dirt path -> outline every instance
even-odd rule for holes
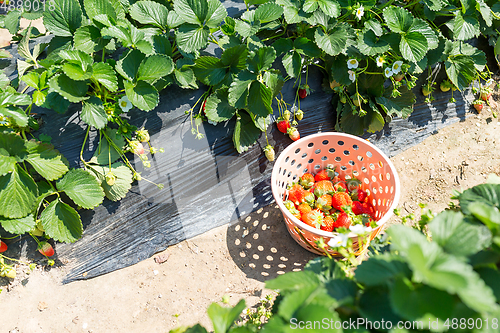
[[[273,204],[230,226],[223,226],[172,247],[159,254],[169,258],[161,265],[152,258],[130,267],[89,280],[62,285],[60,281],[66,273],[64,267],[43,270],[39,268],[29,274],[22,272],[9,286],[6,279],[0,277],[0,333],[9,332],[164,332],[181,325],[191,325],[199,322],[210,327],[206,309],[211,302],[220,301],[223,295],[229,295],[229,304],[234,305],[243,297],[250,307],[271,291],[263,290],[264,281],[289,271],[301,269],[306,262],[314,257],[295,243],[288,234],[278,209]],[[472,116],[463,122],[449,126],[418,145],[392,158],[401,179],[402,193],[399,206],[407,212],[419,213],[418,203],[426,201],[433,210],[438,211],[446,207],[452,190],[464,189],[485,181],[489,173],[500,174],[500,126],[487,107],[482,114]],[[500,101],[497,93],[495,100]]]

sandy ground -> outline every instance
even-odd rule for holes
[[[93,279],[62,285],[60,281],[66,273],[64,267],[48,268],[39,267],[29,274],[26,266],[18,266],[19,276],[12,282],[0,277],[0,333],[65,332],[164,332],[181,325],[192,325],[198,322],[211,327],[206,311],[209,304],[228,294],[231,306],[244,297],[249,307],[255,305],[260,298],[272,292],[264,288],[264,282],[283,273],[301,269],[314,255],[304,250],[291,239],[284,226],[283,219],[275,205],[271,205],[230,226],[223,226],[169,248],[158,255],[169,256],[163,264],[156,263],[153,257],[135,265]],[[431,209],[438,211],[446,207],[452,190],[464,189],[485,181],[490,172],[500,175],[500,126],[488,107],[481,114],[470,116],[467,120],[447,127],[418,145],[392,158],[401,180],[402,192],[399,206],[406,213],[419,213],[418,203],[426,201]],[[497,93],[494,98],[498,103],[500,99]]]

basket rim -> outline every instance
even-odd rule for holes
[[[295,149],[299,142],[311,139],[317,137],[332,137],[341,138],[343,137],[355,140],[367,145],[378,153],[384,158],[384,162],[388,165],[392,173],[395,185],[394,198],[393,202],[388,210],[377,223],[377,228],[372,230],[376,230],[382,227],[393,215],[393,211],[397,206],[399,202],[401,192],[401,188],[399,177],[396,169],[389,157],[377,147],[369,141],[350,134],[335,132],[319,132],[319,133],[308,135],[303,137],[287,146],[279,155],[274,164],[271,176],[271,188],[273,196],[281,211],[285,213],[290,220],[300,227],[316,235],[330,238],[339,234],[336,232],[329,232],[312,227],[301,221],[291,214],[289,214],[287,209],[284,205],[283,201],[278,193],[278,189],[274,180],[276,179],[278,172],[278,167],[289,152]],[[349,237],[354,237],[358,235],[349,232]]]

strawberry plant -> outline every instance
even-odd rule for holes
[[[500,295],[498,286],[500,261],[500,178],[495,176],[486,184],[482,184],[454,195],[458,202],[436,215],[427,210],[423,210],[421,219],[413,226],[397,224],[390,227],[387,232],[388,237],[371,247],[368,258],[363,261],[345,261],[324,257],[313,259],[305,266],[303,271],[289,272],[266,282],[266,288],[279,290],[279,294],[274,301],[271,313],[256,328],[251,321],[239,326],[234,323],[244,306],[241,301],[233,308],[225,308],[212,304],[207,312],[214,323],[214,332],[289,332],[297,330],[312,332],[393,332],[397,329],[406,332],[442,332],[451,331],[484,332],[497,331],[499,327]],[[340,237],[321,246],[346,247],[347,240]],[[207,332],[203,327],[197,325],[189,328],[180,328],[170,332]]]

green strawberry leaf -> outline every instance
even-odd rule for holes
[[[279,56],[290,51],[294,48],[294,44],[292,40],[286,38],[282,38],[273,43],[272,46],[275,50],[276,51],[276,55]]]
[[[45,6],[45,10],[43,16],[43,23],[47,30],[57,36],[66,37],[73,37],[74,32],[82,25],[83,16],[79,1],[77,0],[52,0],[49,6]]]
[[[36,89],[40,89],[39,85],[40,81],[40,76],[38,73],[33,71],[26,74],[21,77],[21,81],[25,82],[27,85]]]
[[[16,163],[24,161],[27,155],[27,151],[22,138],[14,133],[0,132],[0,176],[3,176],[10,172],[15,171]]]
[[[358,35],[357,45],[360,52],[367,56],[374,56],[378,54],[384,53],[390,49],[390,46],[388,42],[384,40],[377,37],[373,30],[366,30]]]
[[[392,32],[399,33],[403,33],[407,32],[410,28],[413,22],[414,17],[410,12],[400,7],[392,6],[384,9],[383,12],[383,17],[387,25]]]
[[[10,233],[15,234],[21,235],[30,231],[36,226],[35,218],[31,213],[27,216],[22,218],[14,219],[8,219],[0,216],[0,224],[4,230]]]
[[[272,47],[262,47],[257,50],[250,53],[248,63],[248,70],[256,74],[271,67],[273,63],[276,58],[276,50]]]
[[[341,7],[339,3],[335,0],[318,0],[318,3],[319,7],[323,13],[330,17],[334,17],[335,18],[339,16],[341,12]]]
[[[242,45],[233,46],[225,49],[221,57],[221,61],[224,66],[229,67],[232,73],[237,74],[241,70],[246,69],[246,59],[248,54],[248,50],[247,46],[242,44]]]
[[[299,37],[294,40],[293,46],[298,53],[312,58],[316,58],[320,57],[322,53],[321,51],[315,43],[307,38],[303,37]]]
[[[233,307],[224,307],[216,303],[212,303],[208,308],[207,313],[211,320],[214,328],[214,333],[223,333],[228,332],[234,321],[238,318],[245,307],[245,300],[241,300]]]
[[[48,93],[45,99],[45,103],[41,106],[43,107],[54,111],[61,114],[65,113],[68,109],[71,103],[69,101],[59,94],[53,91]]]
[[[62,68],[65,74],[71,79],[79,81],[90,79],[92,75],[92,68],[93,60],[91,56],[81,51],[64,50],[59,53],[61,58],[67,61],[63,64]]]
[[[439,11],[447,4],[441,0],[423,0],[423,2],[426,6],[428,8],[432,11],[435,12]]]
[[[428,45],[426,37],[420,32],[413,31],[405,34],[401,35],[401,39],[399,47],[402,57],[411,62],[418,62],[423,59],[428,50]]]
[[[15,90],[7,90],[3,92],[0,92],[0,105],[4,106],[9,104],[12,105],[27,105],[31,104],[32,101],[30,96],[26,94],[16,93]]]
[[[157,2],[151,1],[138,1],[132,5],[129,9],[130,16],[135,20],[142,24],[151,24],[160,28],[164,30],[168,30],[168,26],[167,19],[169,12],[167,8],[163,5]]]
[[[469,15],[464,15],[458,10],[454,19],[450,22],[449,26],[453,33],[454,39],[463,40],[468,40],[480,35],[479,22],[475,16]]]
[[[235,31],[240,35],[245,38],[247,38],[256,34],[259,30],[261,26],[260,21],[244,22],[246,21],[239,20],[235,20]]]
[[[154,36],[153,37],[153,49],[154,53],[159,54],[163,54],[172,57],[172,46],[167,35],[156,35]]]
[[[408,89],[406,85],[399,87],[398,89],[401,95],[395,98],[391,97],[392,86],[384,90],[384,95],[381,97],[375,97],[376,102],[378,103],[381,108],[385,111],[387,115],[393,116],[397,116],[403,118],[408,118],[413,111],[413,106],[416,101],[416,97],[412,91]]]
[[[68,197],[74,201],[78,205],[86,209],[91,209],[102,203],[104,196],[103,190],[99,184],[89,172],[82,169],[73,169],[66,173],[64,177],[57,182],[56,186],[59,191],[64,191]]]
[[[111,172],[115,175],[116,179],[114,184],[112,185],[107,184],[105,177],[110,170],[109,166],[99,167],[101,166],[91,167],[91,169],[96,176],[104,191],[105,195],[109,200],[114,201],[118,201],[124,198],[130,189],[133,178],[131,170],[126,166],[122,163],[115,163],[111,165]]]
[[[282,88],[284,84],[284,80],[279,70],[275,70],[271,71],[266,71],[263,76],[264,82],[267,87],[271,90],[272,94],[273,97],[277,96],[282,89]]]
[[[20,25],[20,20],[22,13],[21,11],[17,10],[12,10],[7,13],[3,19],[3,24],[10,34],[15,35],[19,31]]]
[[[234,116],[236,112],[236,108],[230,105],[228,100],[229,92],[227,88],[223,89],[219,89],[208,97],[205,107],[205,112],[208,119],[215,122],[220,122],[225,121],[230,119]]]
[[[199,89],[198,85],[196,81],[196,77],[192,69],[186,66],[179,69],[175,69],[174,71],[174,75],[177,82],[180,87],[184,89]]]
[[[227,17],[227,13],[226,9],[222,3],[218,0],[208,0],[208,7],[207,14],[205,20],[205,25],[210,28],[218,28],[222,21]],[[205,1],[203,0],[197,0],[200,1]]]
[[[102,36],[113,37],[117,39],[125,46],[129,46],[133,44],[134,44],[134,42],[132,38],[131,31],[125,27],[123,26],[119,26],[111,25],[111,26],[101,29],[101,34]]]
[[[239,153],[246,151],[253,145],[254,145],[261,134],[261,131],[257,128],[249,115],[245,112],[240,112],[236,122],[233,134],[233,142],[236,149]]]
[[[249,88],[252,81],[258,77],[256,75],[245,70],[240,72],[231,84],[229,90],[229,104],[234,107],[238,109],[242,109],[246,108]]]
[[[0,206],[0,215],[12,219],[25,217],[31,212],[35,205],[38,194],[38,189],[36,184],[32,177],[21,168],[16,165],[13,171],[0,177],[0,202],[3,202]]]
[[[133,81],[135,78],[142,62],[145,58],[145,55],[141,51],[137,50],[130,50],[125,53],[123,57],[117,62],[115,68],[118,73],[128,80]]]
[[[34,140],[31,140],[25,143],[28,153],[26,160],[41,176],[50,181],[56,180],[64,175],[69,170],[68,167],[69,164],[65,157],[56,150],[52,144],[41,143]]]
[[[283,7],[282,7],[277,4],[269,2],[259,6],[255,11],[255,13],[254,20],[258,20],[262,23],[267,23],[275,20],[279,18],[280,18],[283,13]]]
[[[282,59],[282,62],[285,69],[288,75],[293,78],[299,76],[302,69],[302,58],[299,53],[294,51],[295,52],[290,52],[285,54]]]
[[[110,64],[102,62],[94,63],[92,74],[92,79],[96,80],[105,87],[112,92],[115,92],[118,88],[118,82],[117,78],[116,73]]]
[[[99,51],[103,49],[109,42],[109,40],[103,38],[99,29],[92,25],[88,25],[79,28],[75,31],[74,38],[73,36],[74,45],[76,49],[86,53],[94,53]]]
[[[96,18],[96,16],[104,15],[110,18],[115,24],[117,20],[117,14],[112,4],[109,0],[83,0],[85,11],[90,20],[94,19],[98,20],[100,17]]]
[[[70,102],[76,103],[80,102],[89,98],[90,97],[86,96],[88,89],[88,81],[77,81],[73,80],[64,74],[60,74],[52,77],[49,81],[49,86],[63,97]]]
[[[226,74],[226,67],[221,60],[215,57],[209,56],[201,56],[195,60],[195,66],[192,67],[195,74],[198,79],[203,83],[207,85],[213,86],[219,84],[224,78]]]
[[[137,80],[155,80],[166,76],[172,72],[174,68],[174,64],[172,59],[166,55],[155,54],[147,57],[142,61],[138,69],[137,76]]]
[[[191,53],[199,50],[203,48],[208,44],[209,28],[202,26],[190,24],[183,24],[178,28],[176,35],[176,41],[180,49],[187,53]]]
[[[178,16],[185,22],[195,25],[200,26],[204,23],[208,13],[209,7],[207,0],[175,0],[174,3],[174,9]]]
[[[473,213],[468,207],[476,202],[483,204],[483,203],[495,208],[500,209],[500,185],[496,184],[481,184],[466,190],[460,194],[459,199],[460,206],[463,213],[468,215]]]
[[[129,99],[133,105],[144,111],[149,111],[153,109],[158,105],[159,101],[159,96],[158,92],[152,85],[147,82],[143,81],[139,81],[135,84],[125,80],[124,85],[126,94]]]
[[[88,100],[84,101],[83,100],[83,104],[81,114],[81,119],[87,124],[93,126],[98,129],[104,128],[108,122],[108,118],[103,105],[101,99],[95,96],[91,96]]]
[[[0,114],[1,114],[6,117],[11,117],[12,121],[13,119],[14,124],[20,127],[26,127],[28,124],[28,117],[23,109],[13,106],[0,106]]]
[[[78,212],[59,198],[51,202],[43,211],[40,216],[41,223],[47,235],[57,241],[69,243],[72,243],[78,240],[83,235],[83,226]]]
[[[120,134],[118,134],[118,130],[114,129],[106,128],[105,132],[100,132],[105,134],[102,140],[100,140],[99,145],[89,163],[93,163],[101,165],[108,165],[111,163],[113,163],[120,158],[121,154],[115,147],[121,150],[125,145],[125,141],[124,137]],[[108,139],[110,140],[112,144],[108,143]]]
[[[351,27],[344,24],[337,26],[327,33],[322,30],[322,28],[318,27],[315,32],[315,41],[319,48],[321,49],[331,56],[335,56],[343,52],[346,48],[349,40],[353,35]]]
[[[452,82],[459,90],[463,90],[467,88],[469,84],[473,81],[475,77],[475,73],[474,62],[470,56],[460,55],[455,56],[450,56],[445,62],[445,66],[446,72],[449,78]]]
[[[372,257],[368,260],[361,262],[363,263],[356,268],[356,280],[361,283],[367,286],[372,286],[385,285],[389,279],[394,279],[400,277],[404,277],[411,278],[411,272],[404,259],[392,254],[385,253],[385,254]]]

